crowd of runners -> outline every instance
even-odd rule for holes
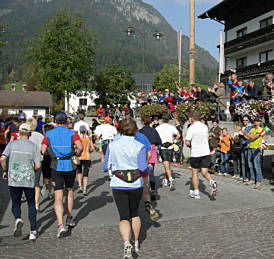
[[[29,118],[21,111],[15,116],[0,121],[0,144],[2,175],[8,182],[12,204],[12,212],[15,219],[14,236],[21,236],[24,222],[21,217],[21,203],[27,200],[30,225],[29,240],[35,240],[38,236],[36,221],[37,214],[40,210],[40,196],[54,199],[54,208],[57,220],[57,237],[61,239],[66,233],[68,228],[73,228],[76,224],[73,214],[74,193],[73,187],[77,179],[77,193],[87,196],[88,177],[91,165],[91,153],[97,151],[100,155],[103,170],[108,174],[115,202],[120,218],[119,229],[124,245],[124,259],[132,258],[132,253],[139,253],[139,244],[138,240],[141,226],[139,215],[139,206],[142,201],[146,212],[152,221],[157,221],[159,217],[159,210],[154,207],[154,202],[158,197],[154,173],[155,165],[161,162],[165,172],[165,176],[160,184],[172,191],[176,190],[175,180],[171,170],[171,166],[182,167],[183,163],[183,148],[189,148],[191,153],[189,163],[192,170],[192,188],[188,195],[192,198],[200,200],[198,172],[208,181],[211,196],[215,197],[217,193],[217,184],[212,175],[218,171],[219,175],[225,176],[229,173],[230,161],[233,161],[233,178],[251,186],[255,189],[259,188],[262,183],[262,172],[260,160],[263,138],[267,132],[267,128],[263,128],[261,118],[256,118],[252,123],[247,116],[243,117],[241,122],[235,122],[233,132],[229,132],[226,128],[220,129],[217,119],[212,122],[213,127],[209,129],[206,123],[197,111],[191,114],[187,128],[184,133],[183,126],[178,119],[170,123],[170,114],[164,114],[161,119],[144,116],[140,118],[142,126],[138,128],[136,122],[138,101],[136,97],[128,95],[129,107],[117,105],[113,115],[109,106],[100,105],[97,110],[97,118],[93,118],[90,124],[86,122],[84,113],[79,113],[75,122],[63,112],[58,112],[53,119],[49,117],[45,118],[35,116]],[[164,102],[170,107],[171,99],[175,97],[167,90]],[[180,94],[186,90],[177,86]],[[67,213],[63,222],[64,206]],[[43,184],[40,188],[40,179],[43,175]],[[62,203],[66,195],[65,205]]]

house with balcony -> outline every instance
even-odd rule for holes
[[[198,16],[198,18],[205,19],[209,18],[224,25],[225,37],[224,49],[225,55],[225,71],[220,80],[225,81],[230,74],[230,68],[236,69],[237,73],[239,79],[260,79],[268,73],[274,73],[274,4],[273,0],[266,0],[262,1],[254,0],[223,0],[215,6]]]

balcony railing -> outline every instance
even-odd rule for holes
[[[239,68],[237,68],[237,71],[238,79],[244,80],[243,79],[257,78],[262,77],[267,73],[273,73],[274,69],[274,60],[272,60],[267,62],[255,64]],[[222,75],[222,79],[226,79],[231,73],[230,71],[225,71],[224,75]]]
[[[254,46],[258,44],[272,40],[274,40],[274,24],[271,25],[253,32],[247,34],[243,36],[227,42],[224,44],[225,50],[225,54],[229,54],[249,47]]]

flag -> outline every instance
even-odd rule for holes
[[[237,90],[234,92],[233,93],[231,96],[232,99],[234,99],[239,95],[240,91],[241,90]]]
[[[219,81],[220,83],[221,75],[222,74],[224,74],[225,70],[225,61],[224,44],[224,36],[222,30],[220,30],[220,47],[219,52],[220,50],[219,55]]]
[[[213,156],[216,152],[217,151],[213,149],[210,153],[211,156]]]
[[[269,131],[270,133],[270,130],[266,125],[265,128],[261,131],[260,136],[263,138]]]
[[[180,29],[177,33],[177,56],[178,60],[179,76],[178,74],[179,78],[179,84],[180,86],[181,78],[181,66],[182,50],[182,28],[180,28]]]
[[[268,150],[268,148],[269,148],[267,144],[263,139],[261,147],[262,150]]]

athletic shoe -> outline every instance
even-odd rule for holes
[[[87,196],[87,190],[84,189],[83,191],[83,195],[86,196]]]
[[[134,242],[134,252],[138,254],[139,252],[139,241],[138,240]]]
[[[132,252],[132,250],[133,246],[129,243],[131,242],[126,242],[124,245],[124,255],[123,259],[133,259]]]
[[[155,210],[150,202],[146,202],[145,205],[145,209],[146,211],[149,215],[151,220],[153,221],[157,221],[159,219],[159,215],[157,211]]]
[[[225,176],[226,176],[229,174],[227,173],[222,174]]]
[[[83,191],[82,187],[78,187],[77,192],[78,193],[82,193]]]
[[[35,205],[36,211],[39,212],[40,212],[40,204],[38,203],[36,204]]]
[[[171,180],[169,183],[170,191],[174,191],[176,189],[175,186],[175,180]]]
[[[162,186],[164,187],[168,187],[169,185],[168,181],[165,177],[162,181]]]
[[[217,182],[213,181],[214,182],[211,182],[210,186],[211,184],[211,196],[214,197],[217,195]]]
[[[200,196],[199,193],[195,193],[195,191],[194,190],[190,190],[189,195],[190,197],[198,200],[199,198],[200,200]]]
[[[155,201],[157,198],[156,193],[153,189],[153,191],[151,191],[151,201]]]
[[[41,190],[41,196],[44,197],[46,196],[47,188],[46,190],[46,185],[44,184]]]
[[[29,240],[36,240],[37,238],[37,231],[30,231]]]
[[[66,226],[71,227],[75,227],[75,222],[73,217],[69,218],[67,216],[66,222]]]
[[[224,174],[222,173],[218,173],[219,176],[224,176]]]
[[[232,179],[237,179],[238,176],[234,175],[233,174]]]
[[[14,229],[14,236],[16,237],[20,237],[22,234],[22,228],[24,223],[23,222],[20,218],[18,219],[16,219]]]
[[[66,230],[63,225],[62,225],[58,227],[57,238],[61,238],[64,237],[64,236],[66,232]]]

